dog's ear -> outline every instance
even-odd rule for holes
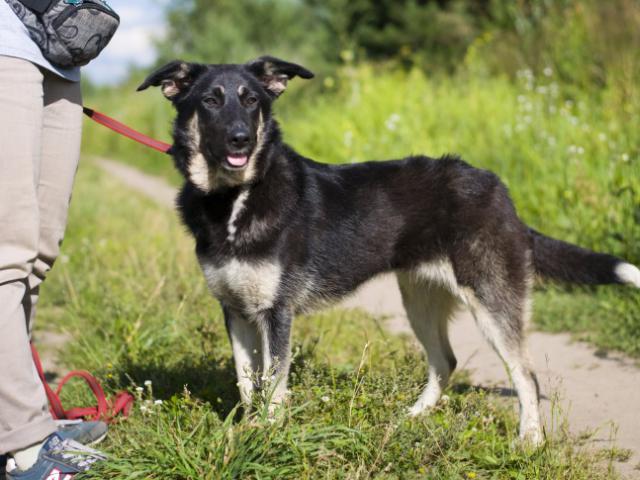
[[[263,56],[246,64],[246,68],[256,77],[258,78],[268,92],[277,97],[286,89],[287,81],[297,76],[305,79],[309,79],[314,77],[313,73],[299,65],[281,60],[270,56]]]
[[[146,89],[150,86],[160,86],[164,96],[170,100],[175,100],[178,95],[186,92],[197,78],[201,74],[206,70],[206,66],[201,64],[189,63],[179,60],[175,60],[160,68],[148,76],[142,84],[137,89],[138,92]]]

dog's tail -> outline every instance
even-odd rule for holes
[[[603,284],[627,284],[640,288],[640,270],[635,266],[621,259],[611,255],[598,253],[558,240],[546,236],[532,229],[528,229],[532,237],[534,267],[536,272],[544,277],[565,282],[594,285]]]

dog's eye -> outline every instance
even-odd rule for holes
[[[221,103],[219,99],[215,97],[207,97],[203,99],[203,102],[206,106],[211,107],[218,107],[222,104]]]
[[[251,96],[247,98],[246,97],[245,104],[248,106],[252,106],[256,104],[258,100],[255,96]]]

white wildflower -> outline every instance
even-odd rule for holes
[[[548,77],[551,77],[553,74],[553,69],[549,66],[548,66],[543,69],[543,74]]]
[[[343,138],[343,142],[346,147],[351,147],[353,142],[353,132],[349,130],[347,130],[344,134]]]
[[[155,400],[154,402],[155,403],[153,404],[158,406],[163,404],[163,401],[158,399],[159,400]]]
[[[395,113],[394,113],[389,116],[390,117],[386,120],[385,125],[388,130],[392,131],[396,130],[398,122],[399,122],[401,118],[399,114]]]
[[[629,154],[625,153],[624,152],[621,156],[622,161],[624,162],[628,162],[630,158]]]
[[[325,403],[329,402],[330,399],[328,395],[327,397],[326,395],[321,397],[321,401]]]
[[[144,383],[145,386],[150,386],[152,385],[152,381],[150,380],[146,380]]]
[[[144,388],[143,390],[143,387],[136,387],[135,391],[139,393],[143,392]]]

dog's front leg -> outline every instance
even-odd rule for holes
[[[288,308],[274,308],[264,312],[261,316],[259,323],[261,331],[262,349],[262,374],[261,378],[264,391],[269,397],[270,409],[272,413],[278,405],[282,403],[286,396],[288,375],[291,361],[291,353],[290,342],[293,314]]]
[[[241,400],[245,405],[250,406],[256,378],[259,373],[261,345],[258,324],[252,321],[248,318],[227,308],[224,308],[225,325],[231,342]]]

